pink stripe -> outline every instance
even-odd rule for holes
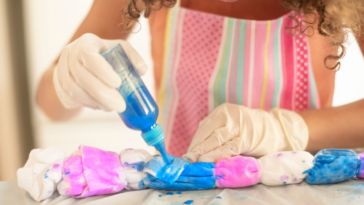
[[[237,68],[238,70],[237,66],[239,45],[240,28],[241,21],[239,20],[238,22],[237,20],[238,26],[237,28],[238,30],[236,38],[237,39],[236,42],[235,47],[236,45],[235,54],[234,71],[233,80],[233,103],[236,104],[236,82]],[[241,67],[240,69],[242,69]]]
[[[249,81],[250,63],[250,56],[251,38],[251,21],[247,21],[246,30],[246,34],[245,39],[243,39],[245,42],[245,49],[244,54],[245,52],[244,61],[244,77],[242,94],[243,98],[243,104],[244,106],[248,106],[248,100],[249,96],[248,95],[249,85]]]
[[[286,18],[285,18],[282,23],[281,39],[282,45],[282,61],[283,81],[281,98],[280,103],[280,108],[292,110],[293,109],[292,102],[292,95],[294,87],[294,78],[295,80],[294,71],[294,53],[293,49],[294,46],[293,37],[288,34],[289,30],[286,32],[285,28],[292,27],[293,23],[292,19]]]
[[[265,47],[266,43],[267,27],[267,23],[265,22],[256,22],[255,29],[256,27],[255,34],[255,39],[256,39],[255,43],[254,62],[255,60],[254,69],[253,84],[254,91],[252,94],[252,103],[251,108],[256,109],[260,108],[263,85],[264,80],[265,58]]]
[[[272,102],[273,100],[275,87],[276,81],[277,80],[275,76],[274,51],[275,53],[274,46],[274,42],[275,32],[277,28],[277,21],[272,21],[271,24],[270,34],[268,48],[268,74],[267,87],[265,99],[264,108],[266,110],[270,110],[272,106]]]
[[[179,9],[185,11],[182,24],[181,42],[180,53],[180,59],[175,68],[175,84],[177,87],[176,91],[179,97],[175,103],[176,109],[172,128],[170,144],[168,148],[169,154],[181,157],[187,150],[198,127],[200,121],[204,119],[208,114],[208,85],[217,61],[223,29],[224,18],[220,16],[202,13],[183,8]]]

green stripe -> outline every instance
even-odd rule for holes
[[[243,88],[244,82],[243,84],[244,78],[244,70],[245,50],[245,46],[246,30],[247,22],[246,20],[242,20],[240,25],[240,29],[238,53],[237,65],[236,80],[236,94],[235,92],[236,98],[236,104],[242,105],[243,103],[243,94],[244,86]]]
[[[316,99],[317,93],[316,93],[317,91],[315,81],[312,70],[311,66],[309,64],[308,66],[310,66],[309,68],[310,76],[310,96],[311,94],[310,99],[311,99],[310,102],[310,109],[318,109],[316,102],[317,102]]]
[[[275,83],[273,99],[272,104],[272,108],[275,108],[279,106],[278,103],[278,95],[279,91],[281,88],[281,83],[280,74],[279,70],[281,69],[279,66],[279,61],[281,60],[279,57],[279,36],[280,28],[282,21],[281,17],[277,22],[277,27],[275,32],[274,41],[274,65]]]
[[[234,27],[235,27],[235,32],[234,45],[232,45],[233,47],[233,53],[230,55],[234,55],[232,57],[232,62],[233,62],[231,71],[230,76],[230,91],[229,89],[230,95],[230,102],[234,103],[233,102],[234,90],[234,86],[237,86],[235,85],[234,84],[235,68],[236,68],[235,63],[236,62],[235,51],[238,46],[237,41],[238,43],[238,27],[239,21],[237,20]]]
[[[231,48],[230,47],[232,39],[232,29],[234,25],[233,21],[235,21],[232,19],[228,19],[227,33],[226,36],[224,49],[220,67],[219,72],[217,78],[215,82],[215,94],[215,104],[214,106],[216,107],[225,102],[226,102],[226,83],[228,72],[229,60]]]

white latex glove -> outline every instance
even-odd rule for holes
[[[93,34],[85,34],[81,37],[65,47],[62,52],[57,66],[54,72],[53,80],[56,92],[59,98],[65,107],[69,109],[83,106],[95,109],[100,109],[106,111],[112,111],[123,112],[125,109],[125,101],[115,88],[118,88],[121,84],[121,79],[111,66],[100,54],[110,48],[118,44],[122,46],[139,75],[144,75],[147,70],[147,66],[143,59],[137,52],[128,42],[121,40],[104,40]]]
[[[223,158],[241,154],[245,156],[255,156],[253,157],[263,156],[271,153],[283,151],[300,151],[306,148],[308,141],[308,129],[303,119],[296,112],[280,109],[275,109],[269,112],[263,110],[246,108],[245,106],[230,104],[223,104],[218,107],[208,116],[201,122],[188,150],[183,158],[192,162],[216,162]]]

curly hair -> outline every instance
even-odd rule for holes
[[[297,21],[297,26],[292,28],[295,28],[299,27],[300,31],[306,35],[308,35],[306,32],[308,28],[312,28],[316,23],[318,31],[321,35],[328,36],[331,40],[331,46],[340,47],[341,49],[340,54],[336,55],[328,55],[324,60],[324,65],[331,70],[338,70],[342,64],[337,61],[345,55],[346,48],[343,44],[347,41],[350,30],[358,38],[361,34],[361,26],[364,22],[364,0],[282,0],[283,5],[289,10],[297,11],[295,13],[303,12],[303,14],[312,14],[316,17],[313,22],[304,21],[298,22],[295,15],[290,17],[293,18]],[[177,0],[142,0],[145,6],[144,15],[147,19],[153,11],[156,11],[164,7],[169,8],[173,7],[176,3]],[[136,4],[138,0],[130,0],[130,2],[123,12],[126,19],[125,29],[131,29],[140,16],[142,11],[138,9]],[[333,60],[337,63],[333,67],[328,66],[328,60]]]

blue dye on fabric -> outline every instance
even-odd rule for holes
[[[162,195],[159,195],[159,197],[162,197]]]
[[[218,196],[215,198],[221,199],[223,199],[219,196]]]
[[[166,195],[174,195],[174,193],[172,192],[167,192]]]
[[[187,200],[189,201],[185,201],[184,204],[192,204],[193,202],[193,200]]]
[[[120,43],[104,52],[102,55],[113,68],[114,71],[118,74],[121,79],[121,85],[117,89],[125,101],[126,105],[125,111],[119,114],[127,127],[135,130],[142,131],[142,137],[149,146],[155,146],[158,151],[162,154],[164,160],[169,164],[164,143],[165,134],[160,125],[156,123],[159,112],[158,106],[138,74]]]
[[[145,185],[151,188],[163,190],[174,190],[178,191],[191,190],[200,190],[211,189],[215,188],[216,181],[216,177],[214,175],[214,170],[215,166],[214,163],[203,163],[205,162],[188,164],[185,165],[182,163],[177,166],[185,166],[184,170],[178,175],[174,175],[174,183],[169,183],[165,179],[166,177],[164,176],[167,169],[163,161],[159,158],[155,158],[147,162],[143,171],[148,173],[146,177],[143,180]],[[170,159],[173,165],[176,159],[179,163],[181,159],[177,158],[173,156],[168,155],[172,157]],[[156,176],[152,175],[151,173],[156,173]]]
[[[124,164],[124,166],[129,167],[135,169],[139,172],[143,171],[144,165],[145,162],[143,161],[139,162],[129,164],[128,162],[126,162]]]
[[[314,166],[313,167],[308,174],[307,179],[306,177],[306,182],[310,184],[327,184],[336,183],[348,180],[356,175],[357,170],[358,166],[359,160],[357,156],[354,152],[350,150],[338,149],[325,149],[317,153],[313,162]]]
[[[148,187],[161,190],[172,190],[179,191],[200,190],[204,190],[211,189],[215,188],[216,181],[214,176],[204,177],[181,176],[179,176],[177,180],[172,184],[162,181],[159,179],[147,173],[147,176],[142,180],[144,180],[144,184]]]
[[[214,171],[215,165],[214,163],[200,162],[198,163],[192,163],[186,166],[184,170],[181,175],[182,176],[196,176],[194,177],[200,176],[204,177],[209,176],[214,176]]]
[[[144,189],[145,187],[144,182],[145,181],[141,180],[138,185],[138,186],[140,189]]]
[[[180,194],[178,195],[182,194],[180,191],[175,194]]]
[[[190,165],[187,161],[183,160],[172,155],[167,155],[171,164],[166,164],[164,160],[158,155],[152,159],[147,162],[144,167],[143,171],[148,173],[165,182],[167,182],[171,184],[174,183],[184,170],[186,166]]]
[[[44,178],[48,178],[47,172],[48,174],[49,170],[49,168],[44,175]]]
[[[301,174],[306,174],[310,172],[311,169],[308,169],[306,170]]]

